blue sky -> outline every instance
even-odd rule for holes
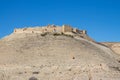
[[[118,0],[0,0],[0,38],[1,38],[12,33],[14,28],[19,28],[33,26],[41,26],[49,24],[53,24],[58,25],[68,24],[72,26],[80,29],[84,29],[88,31],[88,35],[94,39],[94,40],[99,41],[106,42],[104,41],[115,42],[119,42],[120,40],[120,1]]]

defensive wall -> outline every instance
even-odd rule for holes
[[[51,32],[55,32],[62,33],[71,32],[81,34],[87,34],[86,30],[79,30],[75,28],[72,28],[72,27],[68,25],[64,25],[61,27],[62,26],[49,25],[48,26],[38,27],[30,28],[26,28],[16,29],[15,28],[14,33],[38,33]]]

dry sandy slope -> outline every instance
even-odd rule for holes
[[[102,44],[106,45],[112,49],[112,50],[118,54],[120,54],[120,42],[103,42]]]
[[[39,80],[119,80],[120,78],[120,65],[118,61],[117,62],[118,57],[119,56],[114,53],[110,50],[110,49],[106,47],[84,39],[76,37],[74,38],[62,35],[55,36],[50,34],[45,35],[47,36],[42,36],[39,34],[11,34],[10,36],[6,37],[0,41],[0,80],[29,80],[30,77],[34,76]]]

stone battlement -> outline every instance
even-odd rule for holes
[[[75,28],[72,28],[72,27],[68,25],[64,25],[61,27],[62,26],[49,25],[47,26],[41,27],[27,28],[16,29],[15,28],[14,33],[40,33],[51,32],[64,33],[69,32],[81,34],[87,34],[86,30],[79,30]]]

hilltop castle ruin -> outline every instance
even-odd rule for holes
[[[26,28],[16,29],[15,28],[14,33],[40,33],[51,32],[64,33],[70,32],[71,33],[83,34],[87,34],[86,30],[79,30],[75,28],[70,27],[72,26],[66,25],[61,26],[63,27],[59,26],[53,25],[47,25],[49,26],[38,27],[30,28]]]

